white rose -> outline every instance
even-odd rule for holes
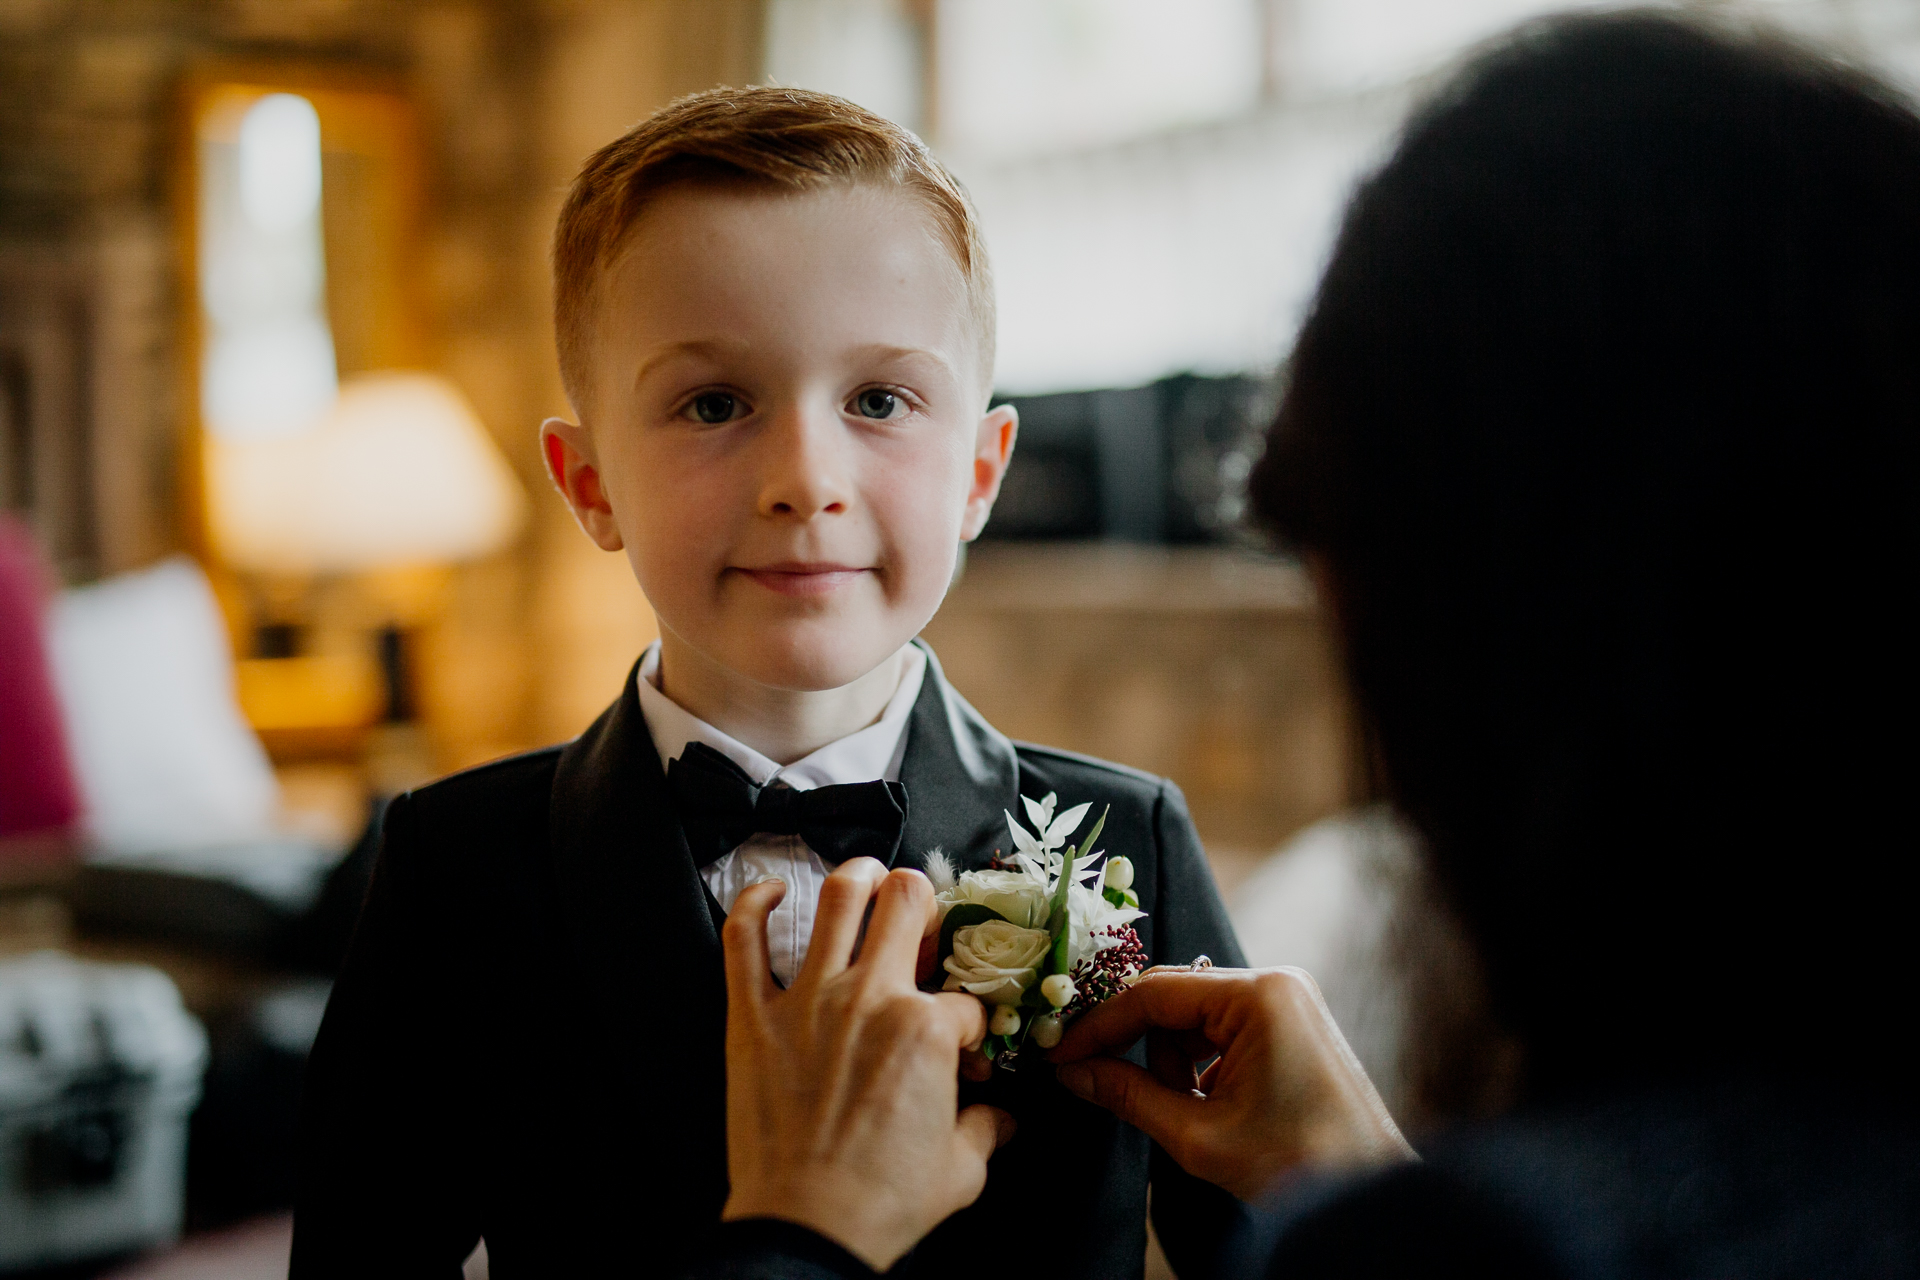
[[[1026,872],[984,870],[966,873],[948,890],[937,897],[944,916],[946,909],[965,903],[974,903],[988,907],[1009,922],[1024,929],[1037,929],[1046,926],[1050,905],[1045,884]]]
[[[1037,977],[1037,969],[1053,944],[1047,931],[1022,927],[1004,920],[992,920],[955,930],[952,953],[944,963],[948,976],[942,989],[952,991],[963,990],[991,1004],[1016,1005]]]

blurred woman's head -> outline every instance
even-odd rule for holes
[[[1914,651],[1903,603],[1913,578],[1920,411],[1920,118],[1874,80],[1782,43],[1645,13],[1549,20],[1480,57],[1412,121],[1394,157],[1358,192],[1290,366],[1288,389],[1253,489],[1258,513],[1325,568],[1354,683],[1395,798],[1428,839],[1439,876],[1483,952],[1497,1008],[1527,1042],[1546,1081],[1683,1070],[1711,1059],[1864,1055],[1891,1066],[1915,969],[1900,884],[1915,843],[1907,813]],[[1797,1042],[1812,1025],[1833,1036],[1824,1048]]]

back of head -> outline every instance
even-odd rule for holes
[[[1477,60],[1413,120],[1395,156],[1358,192],[1290,368],[1290,384],[1254,489],[1268,524],[1326,560],[1356,688],[1395,796],[1429,840],[1438,873],[1484,954],[1498,1009],[1527,1042],[1543,1082],[1558,1084],[1728,1065],[1903,1065],[1898,1009],[1916,975],[1897,884],[1914,842],[1904,809],[1913,663],[1900,600],[1913,576],[1920,380],[1920,118],[1872,79],[1779,42],[1663,16],[1636,12],[1533,24]]]
[[[901,190],[925,206],[932,226],[964,276],[986,370],[990,375],[994,345],[995,309],[990,267],[977,216],[965,191],[920,139],[896,124],[845,99],[796,87],[717,88],[675,100],[590,156],[575,179],[558,219],[553,244],[555,327],[563,382],[577,409],[584,394],[589,336],[598,283],[650,201],[665,189],[685,183],[761,188],[774,192],[803,192],[838,185],[870,185]]]

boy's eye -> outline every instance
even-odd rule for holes
[[[900,398],[890,391],[875,388],[864,391],[855,397],[854,406],[857,413],[871,419],[888,419],[894,417],[900,406]]]
[[[688,407],[692,416],[703,423],[716,424],[727,422],[735,416],[739,401],[733,394],[720,392],[709,392],[697,396]]]

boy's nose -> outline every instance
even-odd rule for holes
[[[839,514],[846,510],[852,494],[846,473],[845,442],[837,418],[824,422],[821,415],[797,409],[779,416],[766,433],[759,509],[762,515],[807,520],[823,514]]]

